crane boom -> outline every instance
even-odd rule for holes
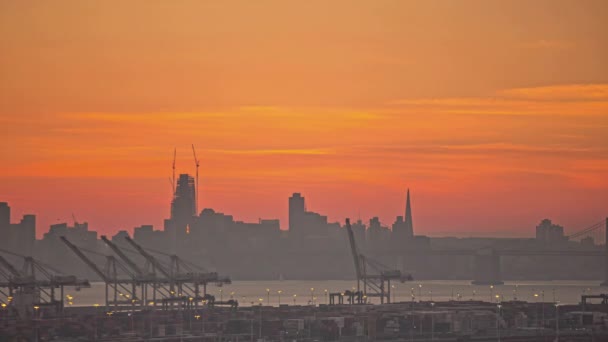
[[[93,262],[77,247],[68,240],[63,236],[60,237],[60,238],[62,242],[68,246],[80,259],[84,262],[105,282],[109,282],[109,280],[106,274]]]
[[[172,279],[170,273],[158,262],[159,261],[147,252],[138,244],[132,240],[129,236],[125,236],[125,238],[129,244],[130,244],[147,260],[166,277],[169,279]]]
[[[350,219],[346,219],[346,223],[345,223],[348,234],[351,250],[352,255],[354,260],[354,263],[357,277],[358,281],[361,277],[361,271],[360,258],[356,244],[353,231],[350,223]]]
[[[124,262],[140,276],[144,274],[139,266],[132,261],[131,259],[126,256],[122,250],[112,242],[104,235],[102,235],[101,238]]]
[[[0,264],[1,264],[12,274],[16,277],[20,277],[21,275],[21,273],[11,264],[7,261],[4,257],[0,256]]]

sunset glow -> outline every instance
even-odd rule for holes
[[[52,1],[0,3],[0,136],[0,200],[11,203],[15,217],[28,212],[38,215],[38,236],[55,221],[71,221],[72,214],[103,234],[153,223],[158,230],[169,213],[172,150],[177,147],[177,173],[195,173],[191,144],[195,144],[200,162],[200,208],[213,208],[245,221],[279,217],[283,229],[287,228],[287,197],[301,191],[310,209],[321,212],[334,221],[377,216],[388,226],[405,210],[405,190],[410,187],[416,233],[432,235],[466,231],[480,235],[529,236],[540,219],[550,218],[573,232],[601,219],[608,213],[608,20],[597,15],[608,10],[608,3],[600,1],[582,11],[575,1],[464,1],[453,7],[439,1],[274,1],[198,2],[187,3],[159,2]],[[562,21],[571,23],[565,31]]]

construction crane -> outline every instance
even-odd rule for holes
[[[362,290],[363,298],[372,297],[379,297],[382,304],[391,302],[391,281],[398,281],[403,282],[414,279],[409,274],[405,275],[399,270],[392,269],[372,259],[367,257],[358,250],[351,225],[349,219],[346,219],[345,227],[346,226],[357,278],[357,294]],[[376,273],[368,272],[372,271]]]
[[[174,148],[174,157],[172,167],[172,184],[173,196],[175,196],[176,188],[175,178],[176,164],[176,148]]]
[[[198,205],[199,185],[199,168],[200,164],[196,154],[195,148],[193,144],[192,143],[192,148],[196,169],[196,179],[195,192],[196,190],[195,199],[195,213],[198,213]]]

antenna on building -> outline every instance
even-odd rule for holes
[[[199,185],[199,168],[200,164],[198,159],[197,158],[195,148],[193,144],[192,143],[192,147],[194,159],[196,167],[196,177],[195,192],[196,190],[195,199],[195,214],[198,214],[198,209],[197,205],[198,205]]]
[[[172,175],[172,184],[173,196],[175,196],[175,190],[176,192],[175,183],[175,178],[176,160],[176,148],[174,148],[174,157],[172,167],[173,174]]]

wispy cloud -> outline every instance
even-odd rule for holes
[[[608,101],[608,84],[570,84],[566,85],[558,85],[538,87],[534,87],[507,89],[499,92],[498,95],[506,98],[536,101],[586,101]]]

